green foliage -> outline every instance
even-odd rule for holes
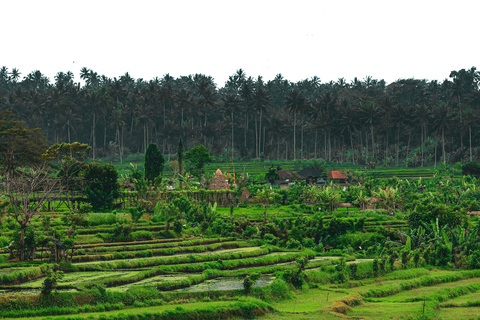
[[[131,216],[131,218],[134,223],[138,223],[140,219],[146,212],[145,210],[141,210],[143,209],[139,206],[136,207],[130,208],[129,207],[129,212]]]
[[[470,254],[467,258],[467,264],[470,269],[480,269],[480,250],[475,250],[474,252]]]
[[[118,182],[118,172],[112,164],[100,164],[95,162],[90,164],[84,169],[83,174],[87,180],[87,184],[85,188],[85,192],[88,200],[91,205],[93,210],[97,212],[102,211],[107,211],[112,209],[115,201],[120,195],[120,186]]]
[[[46,278],[43,283],[41,289],[41,294],[42,298],[46,298],[56,289],[58,282],[62,280],[63,278],[63,272],[59,271],[54,271],[50,269],[47,272]]]
[[[462,166],[462,168],[463,175],[469,175],[476,178],[480,178],[480,165],[478,162],[474,161],[466,163]]]
[[[280,178],[277,172],[277,169],[272,166],[265,175],[265,180],[269,181],[271,183],[269,184],[274,184],[275,181],[280,179]]]
[[[196,147],[185,153],[186,167],[186,171],[190,172],[193,175],[198,178],[204,174],[205,165],[210,162],[213,162],[215,159],[210,155],[208,151],[202,144]]]
[[[145,180],[152,182],[163,173],[164,166],[165,160],[162,154],[155,143],[150,143],[147,148],[145,154]]]
[[[39,128],[31,129],[27,127],[25,122],[16,120],[14,120],[16,116],[7,110],[2,110],[0,113],[0,164],[6,172],[10,172],[14,170],[18,167],[22,167],[36,165],[43,161],[42,154],[45,150],[47,146],[44,137]]]
[[[256,281],[260,278],[260,274],[258,273],[247,274],[243,281],[244,292],[246,295],[250,294],[251,290],[251,289],[255,284]]]
[[[183,170],[184,158],[184,151],[183,140],[180,136],[179,141],[177,148],[177,154],[178,172],[181,175],[185,174],[183,173],[184,169]]]

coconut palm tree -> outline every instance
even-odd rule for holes
[[[223,106],[224,110],[230,113],[231,127],[231,138],[232,160],[234,156],[234,111],[237,110],[241,102],[240,98],[235,94],[227,94],[226,96],[222,98]]]
[[[453,121],[453,115],[451,110],[448,104],[444,103],[440,103],[438,106],[434,107],[433,112],[433,116],[432,129],[439,135],[441,135],[443,160],[444,164],[446,164],[445,136],[445,132],[449,129]]]
[[[285,101],[285,108],[294,116],[293,125],[293,146],[294,162],[296,159],[296,152],[297,154],[296,145],[296,134],[297,114],[301,114],[306,110],[307,106],[307,101],[304,95],[300,93],[299,89],[293,88],[289,93]],[[302,124],[303,126],[303,121]]]

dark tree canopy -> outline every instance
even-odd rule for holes
[[[111,163],[107,164],[101,164],[94,162],[96,163],[91,163],[84,169],[83,174],[88,183],[85,188],[85,192],[88,200],[92,206],[94,211],[98,212],[104,210],[110,210],[113,208],[114,202],[120,195],[120,186],[118,182],[118,173],[115,167]]]
[[[180,136],[179,141],[177,148],[177,158],[179,174],[182,175],[183,175],[183,170],[184,154],[184,150],[183,141],[181,137]]]
[[[214,161],[215,159],[210,155],[208,150],[202,144],[196,147],[185,153],[186,165],[186,170],[196,177],[201,177],[204,173],[204,168],[206,164]]]
[[[153,181],[163,173],[164,166],[165,160],[162,154],[155,143],[150,143],[147,148],[145,155],[145,180],[149,181]]]
[[[464,175],[469,175],[473,177],[478,178],[480,177],[480,165],[478,162],[474,161],[466,163],[462,167],[462,171]]]
[[[79,70],[83,85],[75,83],[72,72],[59,72],[53,83],[38,70],[28,74],[21,80],[19,70],[2,67],[0,71],[0,110],[11,110],[30,128],[40,128],[48,141],[57,143],[77,141],[91,145],[93,159],[100,157],[116,157],[121,161],[131,153],[144,153],[150,143],[156,143],[162,154],[175,154],[181,136],[186,150],[202,143],[219,161],[261,159],[277,160],[313,159],[360,164],[374,163],[389,166],[435,166],[441,162],[453,164],[457,162],[480,161],[480,74],[475,67],[453,71],[445,76],[445,80],[400,79],[388,84],[380,79],[355,77],[350,83],[339,75],[338,81],[322,82],[315,76],[295,82],[290,81],[279,74],[272,80],[265,81],[261,76],[249,76],[242,70],[237,70],[222,87],[217,86],[212,77],[202,74],[174,77],[168,75],[148,81],[132,78],[128,72],[113,79],[85,67]],[[28,153],[33,148],[20,148]],[[25,156],[19,158],[30,159],[35,157]]]
[[[15,115],[8,111],[0,111],[0,162],[4,170],[10,172],[19,167],[37,165],[42,162],[42,155],[45,151],[47,147],[44,136],[39,128],[31,129],[26,126],[26,123],[22,121],[14,120]]]

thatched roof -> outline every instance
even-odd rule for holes
[[[347,179],[348,181],[348,177],[339,171],[337,170],[333,170],[328,173],[328,179]]]
[[[296,180],[297,180],[301,179],[299,175],[299,174],[296,173],[288,170],[279,170],[281,171],[277,171],[277,173],[279,176],[280,180],[287,180],[287,179],[292,182],[293,182]]]
[[[305,178],[310,177],[318,178],[322,176],[321,172],[320,172],[312,167],[310,166],[298,172],[298,175]]]
[[[472,212],[467,212],[467,215],[480,215],[480,211],[470,211]]]
[[[241,198],[239,199],[243,200],[246,200],[250,198],[250,194],[249,190],[245,187],[242,192]]]
[[[349,208],[354,207],[350,204],[352,203],[340,203],[339,202],[338,207]]]
[[[229,187],[227,183],[223,174],[220,169],[217,169],[217,170],[212,180],[208,189],[209,190],[222,190],[229,189]]]
[[[380,201],[380,199],[376,197],[366,197],[366,199],[369,203],[374,204],[379,203]]]

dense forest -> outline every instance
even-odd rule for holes
[[[321,158],[332,161],[360,164],[371,162],[387,165],[424,166],[445,162],[480,160],[480,141],[478,120],[480,116],[480,74],[475,67],[451,72],[445,80],[400,79],[390,84],[368,77],[348,83],[344,78],[324,83],[317,77],[293,83],[279,74],[271,81],[264,81],[261,76],[253,79],[240,68],[222,87],[218,87],[211,76],[198,74],[174,78],[168,75],[148,81],[132,78],[128,73],[112,79],[86,68],[81,68],[80,75],[83,85],[74,81],[73,72],[58,72],[53,82],[39,71],[32,72],[23,77],[19,70],[2,67],[0,71],[0,110],[11,110],[30,127],[40,128],[50,143],[78,141],[92,145],[92,158],[115,156],[121,161],[129,153],[143,153],[150,143],[156,143],[164,154],[175,154],[179,136],[183,138],[187,150],[202,143],[219,159],[295,159]]]

